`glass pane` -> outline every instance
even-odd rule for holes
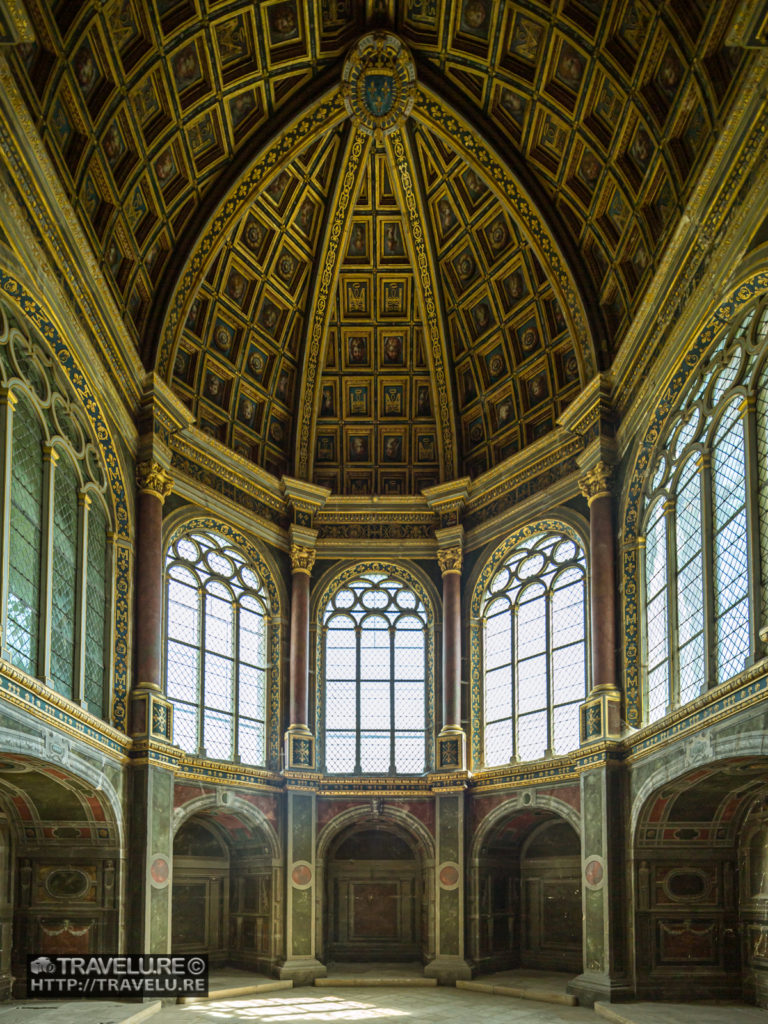
[[[326,768],[329,773],[352,773],[355,769],[355,733],[350,731],[346,732],[340,732],[326,731]]]
[[[231,715],[222,714],[216,711],[206,710],[204,714],[204,744],[207,757],[221,760],[230,759],[233,755],[233,719]]]
[[[585,647],[583,643],[578,643],[554,651],[552,656],[554,701],[556,705],[576,700],[583,700],[586,696],[586,666]]]
[[[51,585],[52,618],[51,629],[51,673],[54,690],[71,699],[73,692],[74,654],[75,650],[75,619],[78,531],[78,480],[69,460],[65,455],[56,463],[54,481],[54,528]]]
[[[233,673],[234,665],[233,661],[214,654],[206,653],[204,665],[203,702],[205,706],[224,711],[232,711]]]
[[[241,663],[238,672],[239,700],[239,713],[247,717],[256,718],[263,721],[265,717],[266,674],[265,670],[252,667]]]
[[[361,731],[361,770],[365,773],[390,773],[390,733]]]
[[[238,749],[240,760],[243,764],[256,765],[264,764],[265,758],[265,729],[263,724],[240,718],[238,726]]]
[[[518,663],[518,673],[517,684],[518,688],[517,703],[518,715],[529,711],[547,708],[547,667],[545,655],[540,655]]]
[[[532,595],[519,605],[517,617],[517,653],[519,660],[544,651],[546,644],[546,602],[542,588],[536,588],[539,596],[534,596],[533,587],[525,593]]]
[[[534,714],[520,715],[518,719],[518,745],[520,757],[524,760],[540,758],[544,756],[547,744],[547,716],[545,711],[540,711]]]
[[[364,619],[360,637],[360,648],[361,674],[370,679],[384,679],[389,680],[391,675],[390,640],[389,626],[385,619],[378,617]]]
[[[425,644],[424,635],[421,629],[417,632],[411,630],[403,632],[398,627],[394,639],[394,678],[402,680],[424,680],[425,672]]]
[[[564,754],[578,748],[580,743],[579,728],[579,703],[575,703],[555,708],[553,719],[553,744],[556,754]]]
[[[512,708],[513,694],[511,667],[507,666],[486,674],[485,683],[485,705],[486,721],[490,722],[503,718],[510,718],[513,712]]]
[[[40,615],[40,569],[42,542],[42,488],[43,480],[42,431],[35,415],[23,401],[19,401],[13,415],[8,599],[6,637],[10,662],[34,676],[37,671],[38,630]]]
[[[209,592],[205,595],[205,644],[207,649],[222,655],[233,656],[233,632],[234,614],[231,601]]]
[[[424,685],[422,681],[406,682],[397,682],[394,688],[395,704],[395,729],[421,730],[423,740],[423,730],[425,718],[425,700]]]
[[[423,732],[409,732],[395,733],[395,770],[399,773],[411,773],[415,774],[422,773],[425,768],[425,745]]]
[[[484,649],[485,667],[487,672],[499,666],[510,664],[512,659],[512,617],[511,610],[507,606],[502,613],[486,621]]]
[[[390,682],[362,680],[360,684],[360,724],[362,729],[390,729]]]
[[[239,617],[239,652],[240,660],[261,667],[265,666],[267,661],[267,625],[263,615],[255,613],[241,606]]]
[[[326,722],[335,729],[355,729],[357,722],[356,695],[356,687],[354,681],[347,681],[327,680],[326,685]]]
[[[107,631],[107,612],[108,602],[107,589],[108,577],[107,554],[107,522],[101,506],[95,502],[90,507],[88,519],[88,541],[86,604],[86,651],[84,692],[87,708],[91,713],[103,716],[107,685],[106,674],[107,657],[105,647]]]
[[[196,753],[198,748],[198,708],[187,704],[175,703],[173,718],[173,742],[184,750],[190,753]]]
[[[198,697],[198,662],[199,654],[197,648],[181,644],[175,641],[169,641],[167,648],[167,695],[172,701],[177,699],[194,703]]]
[[[514,752],[512,738],[512,723],[510,718],[504,721],[487,724],[485,730],[485,761],[488,766],[502,765],[508,763]]]
[[[192,578],[189,584],[181,582],[177,579],[171,579],[168,585],[168,621],[167,628],[169,637],[193,644],[199,643],[199,621],[198,590]]]

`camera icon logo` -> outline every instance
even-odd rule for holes
[[[49,957],[41,956],[31,962],[30,967],[31,972],[36,975],[45,973],[46,974],[50,974],[55,973],[56,967]]]

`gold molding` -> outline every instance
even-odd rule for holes
[[[316,549],[293,542],[290,547],[291,568],[293,573],[301,572],[310,575],[314,566],[317,554]]]

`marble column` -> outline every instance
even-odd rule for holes
[[[460,527],[450,531],[452,544],[438,549],[437,556],[442,575],[443,589],[442,658],[442,726],[438,739],[437,770],[452,769],[463,769],[466,765],[465,735],[461,725],[461,593],[462,545],[454,542],[459,538]]]
[[[311,770],[315,767],[314,738],[309,726],[309,627],[310,605],[310,577],[316,555],[315,547],[316,531],[310,528],[292,525],[290,529],[292,581],[290,635],[289,695],[289,723],[285,741],[286,769]]]
[[[579,482],[581,491],[588,501],[590,519],[590,600],[592,683],[590,692],[581,710],[581,742],[620,737],[621,728],[621,702],[616,673],[617,649],[616,621],[617,617],[615,540],[613,524],[613,504],[610,486],[611,466],[600,460]]]
[[[163,692],[162,608],[163,604],[163,563],[162,530],[163,503],[172,486],[168,472],[151,459],[137,465],[137,526],[134,589],[134,684],[131,694],[131,729],[137,761],[131,767],[128,782],[129,791],[128,880],[131,897],[126,918],[127,945],[131,952],[167,954],[171,945],[171,896],[173,849],[172,819],[174,778],[168,755],[172,753],[172,709]]]

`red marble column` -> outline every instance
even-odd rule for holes
[[[459,568],[445,568],[442,575],[443,583],[443,726],[461,726],[460,702],[461,660],[461,605],[460,598],[461,576],[461,550],[457,548]]]
[[[601,462],[580,481],[581,492],[588,498],[590,517],[591,577],[591,641],[593,689],[616,689],[616,615],[615,542],[613,524],[612,498],[609,486],[610,467]]]
[[[308,725],[309,625],[309,569],[297,567],[294,561],[292,577],[291,620],[290,645],[290,665],[289,678],[290,692],[289,705],[290,725]]]
[[[137,547],[135,574],[135,624],[134,645],[135,689],[162,689],[162,626],[163,570],[162,529],[163,503],[172,486],[170,477],[156,462],[141,462],[137,467],[138,500]]]

